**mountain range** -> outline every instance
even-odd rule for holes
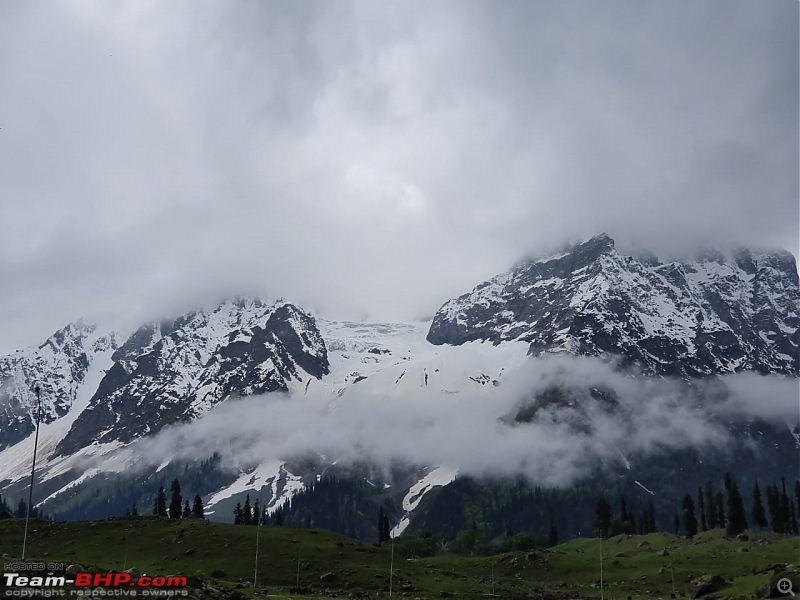
[[[335,403],[347,402],[353,390],[380,396],[412,394],[421,389],[443,394],[476,394],[501,385],[509,373],[551,355],[597,357],[644,378],[670,378],[690,383],[743,372],[794,379],[800,377],[800,288],[795,258],[786,251],[708,251],[688,259],[661,261],[649,251],[630,256],[619,252],[609,235],[600,234],[547,256],[526,259],[461,296],[447,301],[428,323],[355,323],[324,320],[289,302],[248,298],[225,301],[212,309],[197,309],[175,318],[145,324],[126,336],[79,320],[60,329],[40,345],[0,357],[0,494],[21,498],[29,468],[38,405],[31,390],[37,381],[42,387],[38,496],[50,512],[72,516],[103,516],[111,509],[90,498],[110,478],[121,486],[134,459],[126,452],[134,442],[149,439],[172,425],[194,422],[237,398],[282,392],[298,403],[308,394],[320,395]],[[327,457],[262,456],[237,471],[195,477],[197,492],[206,494],[209,507],[225,520],[232,502],[268,483],[272,510],[333,466]],[[383,482],[399,532],[408,526],[426,494],[455,480],[459,465],[415,465],[396,471],[394,480]],[[759,426],[781,438],[767,443],[785,450],[796,445],[797,419],[782,430]],[[180,468],[166,456],[162,464],[143,471],[142,480],[153,482]],[[730,423],[731,428],[756,436],[747,423]],[[105,471],[86,460],[107,458]],[[375,485],[380,474],[358,471]],[[219,449],[209,447],[205,461]]]

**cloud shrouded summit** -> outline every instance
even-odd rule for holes
[[[104,3],[88,0],[47,6],[11,1],[0,6],[0,272],[4,294],[0,306],[1,352],[34,343],[84,313],[90,318],[130,314],[131,322],[242,292],[287,297],[322,313],[349,318],[404,319],[431,315],[442,302],[507,267],[523,255],[604,230],[618,240],[679,250],[693,243],[733,243],[798,249],[798,7],[796,2],[605,2],[601,5],[538,2],[277,3],[136,2]]]

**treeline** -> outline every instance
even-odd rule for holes
[[[329,529],[357,539],[366,540],[376,540],[384,535],[388,538],[388,518],[380,517],[381,524],[376,524],[374,517],[376,513],[375,488],[370,486],[365,481],[346,478],[340,479],[333,475],[326,475],[314,484],[306,487],[297,493],[280,508],[268,515],[266,506],[259,506],[258,498],[252,502],[248,493],[243,504],[238,502],[233,510],[234,524],[257,525],[261,514],[261,525],[271,523],[275,526],[282,526]]]
[[[523,478],[481,481],[468,477],[458,477],[449,485],[429,491],[415,512],[409,527],[409,533],[430,531],[448,534],[452,540],[459,531],[473,531],[478,538],[490,540],[497,544],[519,532],[535,534],[549,539],[554,529],[562,540],[584,535],[592,535],[592,509],[602,488],[595,484],[589,483],[568,488],[548,488],[532,485]]]
[[[248,493],[243,506],[239,501],[233,509],[234,519],[234,524],[239,525],[251,525],[256,526],[260,524],[266,524],[268,521],[267,506],[261,506],[257,498],[251,505],[250,495]],[[283,526],[283,516],[281,510],[276,510],[273,516],[272,525],[279,526]]]
[[[460,532],[466,532],[455,547],[469,548],[468,553],[485,553],[504,544],[520,547],[544,546],[556,544],[563,530],[568,540],[575,528],[582,527],[587,535],[591,534],[591,508],[597,497],[597,487],[577,486],[567,489],[550,489],[531,486],[523,479],[480,482],[464,476],[443,487],[434,489],[426,495],[421,506],[416,511],[402,539],[427,532],[436,532],[423,539],[424,544],[454,543]],[[292,497],[280,511],[272,514],[273,519],[279,515],[287,526],[331,529],[361,540],[382,543],[391,540],[391,531],[403,515],[402,509],[387,498],[384,490],[371,485],[362,478],[356,479],[327,476]]]
[[[754,482],[748,522],[747,512],[735,478],[727,473],[724,482],[725,497],[722,491],[716,491],[711,482],[706,483],[706,489],[698,488],[696,505],[692,496],[687,494],[684,498],[681,508],[682,518],[675,514],[675,533],[680,533],[681,527],[687,538],[691,538],[700,531],[717,528],[725,529],[729,535],[737,535],[743,532],[749,527],[756,529],[771,529],[774,533],[789,534],[798,534],[798,509],[800,505],[800,480],[795,480],[794,499],[790,498],[787,490],[785,478],[781,478],[780,487],[776,484],[766,486],[766,497],[769,520],[762,500],[761,491],[757,481]]]
[[[695,494],[683,494],[678,490],[668,496],[657,496],[634,481],[634,486],[610,488],[596,482],[564,488],[544,488],[530,485],[525,479],[482,481],[462,476],[448,485],[430,491],[416,510],[402,537],[393,541],[402,555],[427,556],[443,552],[484,555],[507,550],[524,550],[551,546],[578,536],[633,534],[671,531],[691,537],[699,531],[720,528],[734,536],[748,528],[769,529],[778,533],[797,532],[800,501],[800,481],[795,482],[792,498],[786,480],[760,488],[758,482],[752,482],[752,493],[742,494],[734,476],[726,473],[724,478],[698,486]],[[280,509],[267,514],[265,508],[248,496],[234,508],[234,523],[247,525],[266,524],[330,529],[361,540],[382,544],[392,541],[392,530],[401,519],[403,512],[388,499],[386,492],[360,479],[327,476],[299,492]]]
[[[18,501],[16,508],[13,509],[6,499],[0,496],[0,512],[7,512],[17,518],[24,518],[27,516],[28,508],[28,504],[22,499]],[[53,516],[44,512],[43,509],[34,506],[30,512],[30,518],[33,519],[51,521],[55,520]]]
[[[624,495],[620,497],[619,504],[620,509],[618,518],[613,518],[612,506],[602,495],[595,506],[595,530],[596,534],[605,538],[622,534],[646,534],[658,531],[656,520],[656,511],[652,498],[648,500],[647,507],[638,515],[628,508],[626,497]]]
[[[382,504],[379,498],[380,490],[369,484],[363,479],[339,478],[333,475],[327,475],[296,494],[281,508],[286,526],[320,528],[338,531],[350,537],[363,540],[377,541],[381,535],[380,530],[384,523],[379,523],[375,516],[381,509],[390,519],[394,512],[390,504]]]
[[[776,484],[766,486],[767,507],[770,516],[768,520],[758,483],[754,482],[748,519],[748,511],[734,476],[726,472],[722,488],[717,490],[711,480],[704,486],[698,487],[696,496],[687,493],[673,519],[673,532],[691,538],[699,532],[717,528],[725,530],[728,535],[739,535],[749,527],[755,529],[770,529],[774,532],[785,534],[798,534],[798,508],[800,504],[800,480],[795,481],[794,492],[795,499],[791,499],[787,491],[785,478],[781,478],[780,487]],[[595,533],[606,538],[623,533],[632,534],[644,534],[657,531],[655,510],[651,500],[645,512],[638,516],[627,509],[626,499],[624,495],[619,498],[619,512],[615,515],[610,504],[605,496],[601,496],[595,506]]]
[[[199,495],[195,495],[191,508],[188,499],[184,501],[181,495],[181,486],[179,481],[176,477],[172,482],[170,486],[171,498],[169,505],[167,505],[166,493],[163,486],[160,486],[153,504],[152,514],[159,517],[175,519],[185,518],[204,519],[204,510],[202,500]],[[127,511],[127,516],[138,516],[138,512],[135,502],[132,507]]]
[[[150,515],[160,486],[169,491],[170,482],[178,477],[185,494],[187,490],[190,501],[196,493],[203,497],[213,491],[231,484],[237,476],[220,467],[221,456],[215,453],[205,459],[183,463],[172,463],[158,470],[154,467],[135,474],[124,473],[107,473],[100,477],[90,478],[59,497],[57,518],[67,520],[104,519],[133,513],[134,505],[138,515]]]
[[[456,547],[470,548],[469,553],[486,554],[485,544],[495,549],[503,545],[515,544],[519,548],[531,546],[531,539],[535,538],[537,546],[552,545],[579,535],[593,536],[592,511],[600,488],[595,484],[578,485],[567,488],[545,488],[531,485],[524,478],[496,480],[489,482],[460,477],[448,485],[430,491],[416,511],[403,537],[432,531],[453,544],[460,533],[466,532]],[[339,478],[329,475],[299,492],[278,511],[272,512],[269,520],[265,515],[261,523],[284,524],[295,527],[310,527],[330,529],[361,540],[381,543],[390,540],[390,531],[402,518],[403,510],[391,501],[384,490],[371,485],[362,478]],[[625,510],[636,517],[636,525],[614,526],[614,532],[649,532],[657,529],[656,510],[651,501],[634,498]],[[234,522],[244,524],[256,524],[260,508],[250,499],[234,508]],[[428,537],[425,544],[433,544]]]
[[[453,536],[446,534],[436,534],[428,532],[405,534],[394,539],[395,553],[404,558],[424,558],[442,554],[468,555],[475,556],[489,556],[514,551],[523,551],[527,552],[555,545],[553,538],[546,537],[539,534],[524,532],[506,536],[497,543],[493,543],[484,535],[478,532],[470,530],[461,530]]]

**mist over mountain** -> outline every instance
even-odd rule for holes
[[[521,477],[535,485],[567,488],[585,482],[622,481],[633,490],[650,489],[667,505],[680,486],[660,482],[656,473],[672,469],[694,485],[719,470],[736,468],[742,481],[794,472],[800,429],[798,349],[800,293],[794,258],[787,252],[713,252],[679,262],[664,262],[642,249],[634,257],[621,254],[608,234],[600,234],[539,258],[530,258],[442,306],[430,323],[361,323],[323,319],[289,302],[244,298],[140,326],[127,337],[80,322],[63,328],[39,346],[0,358],[0,494],[20,495],[29,472],[36,404],[30,391],[37,380],[43,387],[39,488],[47,510],[76,517],[99,516],[124,502],[147,501],[165,475],[184,469],[216,518],[227,519],[231,502],[268,484],[270,510],[286,505],[296,493],[326,473],[366,479],[385,490],[372,501],[385,502],[398,532],[425,520],[425,495],[463,476],[492,481]],[[103,501],[108,489],[120,489],[111,503]],[[586,526],[576,520],[569,531]]]
[[[538,256],[566,241],[606,231],[624,254],[628,247],[649,247],[663,260],[666,253],[739,243],[799,250],[798,7],[794,2],[661,3],[611,0],[579,6],[560,2],[406,2],[402,4],[349,0],[290,6],[278,1],[217,3],[66,0],[53,6],[11,1],[0,8],[0,141],[0,279],[4,291],[0,314],[0,355],[39,343],[80,315],[128,334],[146,321],[178,316],[197,306],[213,308],[230,296],[286,297],[313,315],[331,319],[403,322],[432,315],[439,305],[499,273],[527,253]]]

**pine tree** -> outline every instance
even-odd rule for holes
[[[674,533],[677,535],[681,534],[680,533],[680,520],[678,515],[677,512],[674,516]]]
[[[136,503],[135,501],[132,505],[131,509],[130,514],[133,517],[138,517],[139,515]]]
[[[609,531],[612,517],[611,512],[611,507],[604,497],[601,496],[596,505],[595,515],[596,514],[595,526],[598,533],[601,537],[605,538],[609,537]]]
[[[799,510],[800,508],[800,480],[796,480],[795,487],[795,494]]]
[[[755,481],[753,493],[753,506],[751,515],[754,527],[761,528],[766,528],[768,525],[764,508],[762,503],[760,490],[757,481]]]
[[[722,528],[726,528],[726,521],[724,503],[724,499],[723,495],[721,491],[716,492],[715,501],[716,499],[716,509],[718,521],[718,527]]]
[[[193,503],[191,514],[193,518],[204,519],[204,511],[201,497],[197,494],[194,498]]]
[[[698,486],[698,505],[700,516],[700,527],[701,531],[706,531],[708,528],[706,517],[705,506],[704,498],[702,488]]]
[[[627,508],[625,496],[623,495],[620,502],[620,521],[623,523],[630,521],[630,517]]]
[[[379,507],[378,524],[378,543],[381,544],[389,539],[385,536],[385,529],[384,525],[385,515],[382,506]]]
[[[780,496],[777,487],[768,485],[766,489],[767,497],[767,503],[770,514],[770,525],[773,531],[777,533],[782,533],[784,528],[781,518],[780,501]]]
[[[284,525],[284,518],[281,509],[277,509],[275,513],[273,522],[273,526],[279,527]]]
[[[384,514],[383,518],[382,529],[382,536],[385,542],[391,540],[391,529],[389,520],[388,515]]]
[[[240,502],[237,503],[233,511],[234,513],[234,524],[239,525],[244,523],[243,510]]]
[[[743,502],[735,480],[728,474],[726,474],[725,483],[725,487],[727,494],[727,525],[726,530],[729,535],[738,535],[746,530],[747,524]]]
[[[558,530],[555,524],[552,513],[550,519],[550,523],[548,539],[548,546],[551,547],[558,545]]]
[[[243,525],[251,525],[253,522],[251,504],[250,497],[247,493],[245,503],[243,509]]]
[[[711,529],[719,527],[719,517],[718,508],[716,500],[716,495],[714,491],[713,485],[709,480],[706,484],[705,494],[705,498],[707,502],[708,518],[708,528]]]
[[[654,505],[652,497],[648,498],[648,521],[647,525],[650,533],[653,533],[657,531],[656,522],[656,517]]]
[[[184,504],[182,512],[181,518],[189,518],[191,514],[191,511],[188,499],[187,499]]]
[[[792,529],[791,514],[791,508],[789,498],[786,491],[785,478],[781,477],[782,491],[780,498],[780,509],[782,528],[781,533],[790,533]]]
[[[647,516],[647,510],[641,516],[639,520],[639,533],[643,535],[649,533],[648,521]]]
[[[153,515],[164,518],[168,517],[167,513],[166,496],[163,486],[160,486],[154,503]]]
[[[800,531],[798,530],[797,513],[795,509],[795,503],[791,501],[790,506],[790,517],[791,533],[797,535]]]
[[[171,490],[171,500],[169,508],[169,517],[172,519],[177,519],[181,517],[182,509],[182,501],[180,484],[177,478],[172,481],[170,488]]]
[[[698,527],[695,512],[694,503],[690,495],[686,494],[684,498],[682,507],[683,511],[683,521],[685,533],[687,538],[693,538],[693,536],[697,534],[697,529]]]
[[[261,522],[260,504],[258,498],[254,502],[252,514],[253,515],[252,520],[252,524],[258,526]]]

